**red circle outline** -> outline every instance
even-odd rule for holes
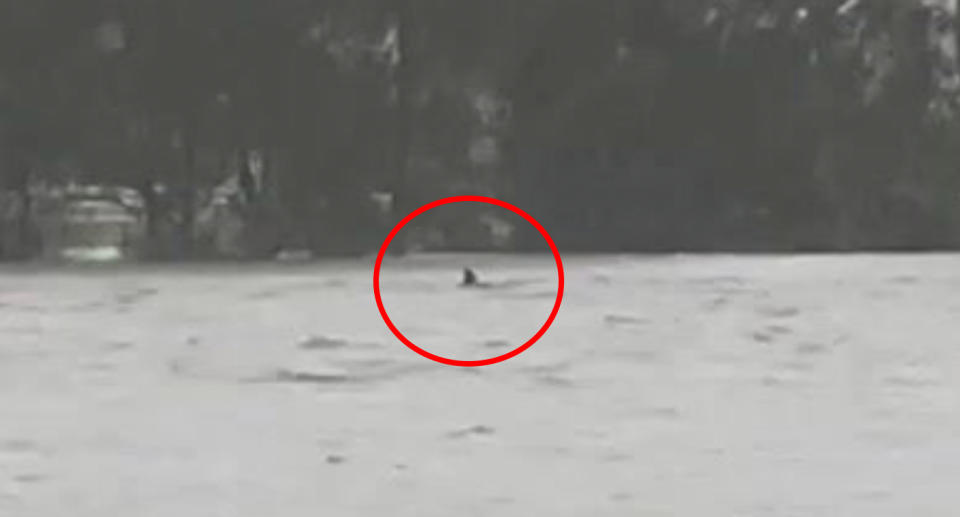
[[[491,197],[466,195],[445,198],[434,201],[419,208],[408,215],[395,226],[382,244],[376,259],[373,275],[373,289],[377,306],[382,318],[387,326],[398,339],[410,349],[426,358],[446,365],[464,367],[476,367],[492,365],[512,358],[527,350],[543,336],[555,320],[561,305],[564,289],[564,272],[560,254],[554,242],[545,229],[531,216],[519,208],[500,200]],[[490,204],[504,208],[520,216],[539,231],[549,246],[556,263],[558,275],[558,287],[556,299],[550,315],[534,336],[515,349],[499,356],[481,360],[459,360],[443,357],[429,352],[417,346],[402,334],[389,317],[382,302],[380,290],[380,271],[382,262],[391,242],[402,228],[419,215],[437,207],[458,202],[477,202]]]

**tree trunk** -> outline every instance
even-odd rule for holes
[[[398,27],[398,45],[399,59],[393,70],[393,91],[395,106],[394,141],[394,163],[395,173],[392,191],[394,218],[398,221],[415,208],[409,183],[408,171],[412,143],[411,132],[413,128],[413,108],[412,104],[413,86],[413,71],[411,67],[412,47],[411,42],[414,32],[414,23],[410,0],[398,0],[397,9],[395,14]],[[405,245],[400,239],[390,246],[391,254],[402,254],[406,252]]]
[[[41,247],[37,239],[33,217],[33,202],[30,190],[30,165],[23,160],[16,160],[14,166],[11,190],[15,192],[19,203],[19,208],[17,212],[11,249],[7,250],[7,257],[18,260],[24,260],[33,257],[39,252]]]
[[[197,137],[197,121],[195,115],[189,114],[184,118],[185,122],[184,127],[181,131],[181,139],[183,155],[182,174],[176,194],[180,217],[177,227],[177,253],[180,258],[194,257],[196,253],[196,240],[195,231],[197,192],[198,187],[196,163]]]
[[[161,212],[159,202],[155,188],[154,174],[150,174],[137,188],[144,202],[145,234],[145,239],[146,253],[148,257],[152,257],[156,254],[160,237],[160,226]]]

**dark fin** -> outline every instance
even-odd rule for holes
[[[464,268],[463,273],[463,278],[461,284],[463,286],[477,286],[478,282],[477,276],[473,270],[469,268]]]

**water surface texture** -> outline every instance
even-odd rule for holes
[[[568,290],[556,324],[535,347],[506,363],[478,370],[429,363],[397,342],[379,318],[371,291],[371,263],[327,263],[308,266],[87,269],[44,271],[13,269],[0,272],[0,515],[34,517],[175,516],[534,516],[956,516],[960,460],[960,256],[848,256],[792,257],[690,257],[568,256],[565,262]],[[401,329],[446,353],[482,358],[500,354],[538,329],[552,304],[557,275],[550,256],[435,256],[390,261],[383,274],[384,298]],[[454,287],[466,262],[501,288],[470,292]]]

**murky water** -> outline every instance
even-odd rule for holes
[[[371,295],[371,263],[338,262],[308,266],[17,270],[0,271],[0,515],[33,516],[489,515],[816,516],[953,516],[959,500],[954,487],[960,476],[960,256],[881,256],[811,257],[566,257],[567,291],[558,319],[545,337],[525,354],[492,368],[462,369],[433,364],[399,344],[381,321]],[[557,281],[552,259],[545,256],[440,256],[391,261],[383,272],[384,302],[399,328],[434,352],[470,359],[499,355],[532,335],[549,313]],[[472,291],[455,287],[464,264],[502,288]]]

